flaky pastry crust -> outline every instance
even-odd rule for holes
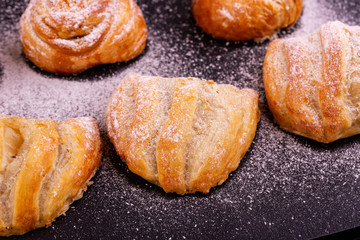
[[[125,160],[130,170],[149,181],[160,186],[167,192],[174,192],[181,194],[199,192],[208,193],[211,187],[221,184],[228,178],[228,174],[236,169],[249,147],[254,137],[259,118],[258,101],[258,95],[256,91],[249,89],[240,90],[233,86],[192,78],[167,78],[144,76],[129,73],[122,81],[109,100],[106,116],[106,124],[109,137],[121,158]]]
[[[65,213],[73,201],[81,198],[89,183],[101,163],[101,144],[97,120],[90,118],[75,118],[60,122],[49,119],[37,120],[4,115],[0,115],[0,232],[0,236],[20,235],[37,228],[49,225],[60,215]]]
[[[270,44],[265,58],[263,76],[266,95],[269,107],[273,114],[276,122],[285,130],[322,142],[327,143],[360,133],[360,113],[359,109],[360,99],[360,81],[360,26],[351,27],[337,21],[327,23],[310,35],[294,38],[274,41]]]
[[[206,33],[210,34],[215,38],[227,40],[238,41],[256,40],[261,39],[268,38],[282,28],[290,27],[295,24],[301,13],[302,9],[302,0],[194,0],[192,6],[193,15],[197,23]]]
[[[20,37],[25,55],[36,65],[40,68],[53,73],[62,74],[76,74],[96,65],[110,63],[127,61],[134,58],[140,54],[145,47],[147,35],[147,28],[141,11],[133,0],[88,0],[78,1],[72,0],[68,1],[64,0],[31,0],[20,21]]]

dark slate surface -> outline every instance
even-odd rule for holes
[[[36,117],[49,117],[61,120],[70,117],[88,115],[96,117],[100,121],[101,131],[105,146],[102,166],[82,199],[74,203],[66,215],[58,218],[51,227],[35,230],[23,236],[13,237],[9,239],[231,239],[309,239],[334,233],[360,226],[360,203],[359,192],[360,162],[359,157],[360,137],[356,136],[325,145],[282,131],[273,121],[267,106],[262,81],[262,64],[269,41],[258,43],[251,42],[237,43],[215,40],[205,34],[196,26],[190,11],[191,0],[137,0],[144,14],[149,32],[147,47],[141,56],[131,62],[98,66],[77,76],[64,77],[46,73],[38,69],[21,54],[21,46],[18,41],[18,21],[28,1],[8,1],[0,0],[0,87],[0,113]],[[128,171],[126,166],[116,154],[106,135],[104,121],[104,116],[107,99],[122,77],[130,71],[167,77],[186,76],[199,77],[232,84],[238,87],[250,87],[260,92],[261,120],[253,143],[238,168],[223,185],[215,188],[207,195],[199,194],[180,196],[165,193],[159,188],[150,184]],[[291,29],[282,31],[278,37],[297,36],[311,31],[327,21],[337,19],[352,25],[359,24],[360,2],[356,0],[306,0],[304,11],[298,23]]]

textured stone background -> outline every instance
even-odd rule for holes
[[[0,1],[0,113],[39,118],[54,118],[60,120],[70,117],[93,116],[99,120],[105,147],[103,164],[83,198],[72,205],[65,217],[59,217],[50,228],[39,229],[14,239],[222,239],[309,239],[360,226],[360,202],[359,193],[360,161],[359,157],[360,137],[356,136],[325,145],[283,131],[274,123],[267,107],[262,80],[262,66],[269,40],[262,43],[247,42],[237,43],[215,40],[198,29],[191,15],[191,0],[137,0],[147,22],[149,33],[147,47],[141,56],[129,62],[95,67],[78,76],[62,77],[43,72],[36,67],[23,56],[18,37],[18,21],[28,1]],[[106,135],[104,119],[107,100],[124,75],[130,71],[151,75],[160,75],[164,77],[191,76],[232,84],[238,87],[250,87],[260,92],[261,119],[254,142],[238,168],[222,186],[216,187],[207,195],[199,194],[180,196],[165,193],[159,188],[131,173],[116,154]],[[280,32],[279,37],[299,36],[311,32],[327,21],[340,20],[351,25],[359,25],[360,2],[356,0],[306,0],[303,13],[298,23],[293,28]]]

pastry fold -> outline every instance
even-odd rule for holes
[[[90,118],[73,118],[59,123],[55,120],[47,119],[36,120],[19,117],[0,115],[0,232],[0,236],[20,235],[37,228],[49,225],[60,215],[65,213],[73,201],[81,198],[89,183],[101,163],[101,145],[97,120]]]
[[[145,47],[147,35],[147,28],[141,11],[133,0],[87,0],[81,1],[69,0],[31,0],[20,21],[20,37],[25,55],[36,65],[40,68],[53,73],[64,74],[76,74],[96,65],[126,61],[134,58],[140,54]]]
[[[351,27],[337,21],[327,23],[310,35],[294,38],[274,41],[270,44],[265,58],[263,76],[266,95],[269,107],[273,114],[276,122],[285,130],[322,142],[327,143],[360,133],[360,113],[359,109],[360,99],[360,43],[360,26]]]
[[[106,120],[108,135],[120,157],[125,160],[130,170],[145,179],[160,186],[167,192],[175,192],[179,194],[192,193],[197,191],[205,193],[209,192],[210,188],[221,184],[228,178],[228,174],[236,169],[249,147],[254,137],[259,118],[258,101],[258,95],[256,91],[249,89],[240,90],[233,86],[192,78],[164,78],[129,74],[122,81],[109,100],[106,116]]]
[[[193,15],[197,23],[203,31],[211,35],[215,38],[227,40],[240,41],[254,40],[268,38],[282,28],[290,27],[295,24],[301,13],[302,9],[302,0],[194,0],[192,6]]]

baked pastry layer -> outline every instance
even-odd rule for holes
[[[214,38],[237,41],[242,41],[267,38],[274,34],[277,30],[294,25],[299,17],[302,10],[302,0],[194,0],[192,6],[193,15],[197,23],[205,33],[211,34]]]
[[[89,183],[101,163],[101,144],[97,120],[90,118],[74,118],[59,123],[54,120],[48,119],[37,120],[10,116],[0,115],[0,236],[20,235],[37,228],[49,225],[60,215],[65,213],[73,201],[81,198]]]
[[[64,0],[31,0],[20,20],[20,37],[25,55],[36,65],[40,68],[47,71],[60,74],[76,74],[96,65],[126,61],[134,58],[140,54],[145,47],[147,35],[147,28],[141,11],[133,0],[90,0],[78,1],[72,0],[68,1]]]
[[[351,27],[337,21],[325,24],[312,34],[302,37],[273,41],[269,46],[265,59],[263,77],[268,104],[274,116],[275,120],[283,129],[318,141],[327,143],[360,133],[360,113],[359,109],[360,99],[360,27]]]
[[[259,119],[258,102],[258,95],[256,91],[248,89],[240,90],[232,85],[217,84],[212,81],[206,81],[195,78],[166,78],[129,74],[122,81],[109,100],[106,116],[106,120],[108,135],[120,157],[125,160],[130,170],[149,181],[160,186],[167,192],[174,192],[181,194],[199,192],[208,193],[211,187],[222,184],[228,177],[229,173],[237,168],[241,159],[245,154],[253,139]]]

